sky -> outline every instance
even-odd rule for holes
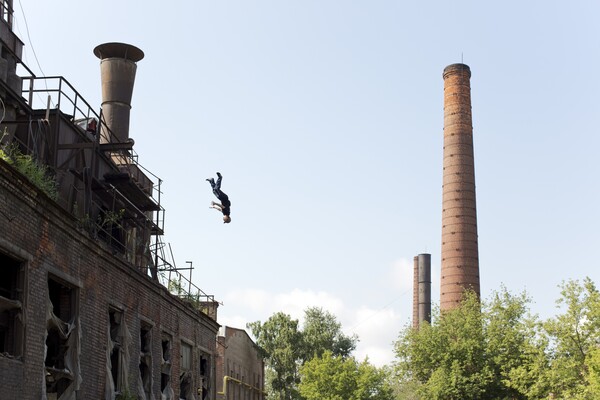
[[[141,164],[163,180],[161,202],[166,210],[164,241],[170,244],[178,268],[193,262],[193,282],[220,302],[218,323],[239,328],[282,311],[301,321],[305,308],[316,306],[335,315],[347,334],[357,334],[360,340],[355,355],[381,367],[394,361],[393,343],[412,317],[412,258],[422,252],[432,255],[432,298],[439,304],[443,129],[443,68],[462,61],[472,69],[471,81],[481,285],[483,298],[504,286],[513,293],[527,291],[533,302],[530,309],[544,319],[555,315],[561,281],[589,277],[600,284],[600,185],[600,26],[598,1],[484,1],[301,0],[184,0],[165,2],[150,0],[62,0],[58,2],[15,0],[15,29],[24,44],[24,62],[37,76],[64,76],[98,112],[101,104],[99,60],[92,54],[95,46],[107,42],[125,42],[141,48],[146,56],[139,62],[132,102],[130,133]],[[207,207],[214,198],[206,180],[221,171],[224,190],[232,200],[231,224],[222,224],[220,213]]]

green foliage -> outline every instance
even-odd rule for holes
[[[569,281],[561,284],[561,297],[557,302],[557,306],[561,309],[565,309],[563,313],[547,321],[544,326],[548,336],[550,345],[548,351],[550,363],[546,379],[550,382],[551,390],[554,394],[569,399],[597,399],[590,394],[596,390],[594,382],[598,365],[597,351],[600,344],[600,294],[591,280],[587,277],[582,283],[575,281]]]
[[[7,152],[5,152],[1,147],[0,149],[0,159],[1,159],[6,162],[11,163],[12,161],[9,156]]]
[[[355,336],[349,337],[343,334],[340,324],[334,315],[317,307],[312,307],[305,310],[305,315],[302,333],[304,340],[304,350],[303,361],[307,361],[313,358],[322,356],[326,351],[330,351],[335,356],[348,357],[356,347],[357,337]]]
[[[168,283],[167,288],[169,292],[178,296],[182,295],[182,294],[186,293],[185,289],[184,289],[180,280],[175,280],[173,279],[168,281]]]
[[[247,324],[257,341],[257,345],[262,349],[263,355],[266,359],[266,366],[269,373],[267,377],[267,385],[273,395],[268,397],[282,400],[299,399],[296,387],[299,381],[298,369],[304,347],[302,334],[298,329],[298,320],[292,320],[290,316],[279,311],[269,318],[264,324],[259,321]]]
[[[326,351],[320,356],[313,358],[300,367],[300,372],[302,379],[299,389],[301,395],[308,400],[351,400],[357,388],[357,381],[358,367],[355,360],[351,358],[334,357],[330,351]]]
[[[101,228],[110,227],[114,225],[120,225],[120,223],[124,217],[125,209],[121,209],[117,211],[108,210],[100,215],[98,215],[98,219],[97,223]]]
[[[395,348],[397,359],[396,375],[398,380],[396,392],[404,394],[399,398],[444,399],[561,399],[590,400],[600,398],[600,294],[589,278],[582,282],[570,281],[561,284],[561,296],[557,302],[561,312],[555,317],[543,322],[529,312],[530,299],[524,294],[513,296],[503,288],[480,306],[473,295],[468,295],[459,307],[442,315],[436,311],[431,325],[425,324],[417,331],[408,326],[401,334]]]
[[[298,389],[300,378],[299,367],[307,362],[329,351],[333,356],[348,357],[356,346],[357,339],[355,336],[349,337],[343,334],[340,324],[334,315],[314,306],[305,310],[304,325],[300,331],[298,320],[292,320],[290,316],[280,312],[273,315],[264,323],[257,321],[247,325],[256,339],[258,346],[262,349],[266,362],[267,389],[271,398],[282,399],[296,399],[301,398]]]
[[[393,391],[387,380],[387,372],[383,369],[379,369],[369,364],[367,360],[358,364],[353,357],[334,356],[331,351],[325,351],[322,355],[313,358],[300,367],[301,382],[299,386],[299,393],[307,400],[394,400]]]
[[[520,350],[531,337],[530,324],[526,316],[528,300],[525,295],[514,297],[504,290],[494,295],[490,304],[481,304],[475,294],[467,292],[460,306],[440,315],[439,310],[435,310],[432,325],[424,324],[417,330],[407,326],[396,344],[396,353],[398,360],[397,371],[401,386],[408,385],[414,388],[421,399],[517,399],[521,398],[517,390],[506,385],[505,381],[510,371],[516,366],[520,365]]]
[[[600,399],[600,347],[596,347],[588,354],[587,361],[589,369],[588,380],[588,392],[591,397],[595,399]]]
[[[51,175],[48,167],[38,162],[29,155],[25,155],[20,152],[17,147],[13,145],[9,145],[0,150],[0,158],[10,164],[22,174],[33,184],[45,193],[49,197],[54,200],[57,200],[58,196],[57,183]]]
[[[511,377],[514,371],[525,365],[524,356],[536,356],[540,354],[539,350],[544,348],[545,342],[539,342],[540,333],[539,329],[540,325],[536,318],[529,315],[529,305],[532,301],[524,294],[512,295],[503,286],[501,291],[492,294],[491,299],[485,306],[482,317],[485,322],[483,336],[485,343],[485,356],[489,367],[493,374],[493,378],[489,383],[487,391],[503,398],[526,398],[520,389],[511,384]],[[546,388],[542,383],[538,381],[541,390],[536,394],[543,394]]]
[[[362,363],[358,364],[357,387],[353,398],[357,400],[393,400],[395,397],[390,381],[390,371],[386,368],[378,368],[369,363],[367,358]]]

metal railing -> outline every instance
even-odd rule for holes
[[[208,311],[204,309],[207,303],[215,303],[214,295],[208,295],[191,281],[193,268],[189,261],[190,267],[178,268],[175,262],[170,244],[167,244],[161,241],[160,237],[156,237],[154,243],[150,246],[152,254],[155,256],[154,262],[158,272],[158,279],[161,284],[167,288],[170,293],[177,296],[183,300],[190,302],[208,315]],[[189,278],[185,276],[179,271],[184,270],[189,271]]]
[[[73,124],[83,131],[91,134],[87,137],[97,143],[104,142],[110,142],[109,138],[101,137],[106,132],[111,136],[113,142],[116,137],[110,130],[102,117],[102,113],[98,114],[92,107],[63,76],[39,77],[29,76],[22,78],[22,94],[26,102],[33,110],[46,109],[57,109],[69,118]],[[138,154],[132,149],[118,153],[119,160],[123,160],[125,165],[133,165],[146,174],[151,176],[153,184],[149,196],[159,209],[156,213],[155,223],[160,231],[164,231],[164,210],[160,205],[162,179],[141,165],[138,160]],[[95,122],[95,128],[87,130],[91,121]],[[41,95],[47,96],[45,100]]]
[[[33,109],[58,109],[65,114],[71,117],[73,121],[94,118],[100,122],[100,117],[91,106],[64,77],[59,76],[43,77],[31,77],[22,77],[22,94],[29,106]],[[41,93],[47,96],[45,98],[41,97]]]

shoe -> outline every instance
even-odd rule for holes
[[[222,178],[222,176],[220,172],[217,172],[216,175],[220,178]]]

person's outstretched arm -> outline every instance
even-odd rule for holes
[[[213,202],[211,202],[211,206],[208,207],[211,208],[212,208],[217,210],[221,212],[222,212],[223,208],[223,206],[221,204]]]

